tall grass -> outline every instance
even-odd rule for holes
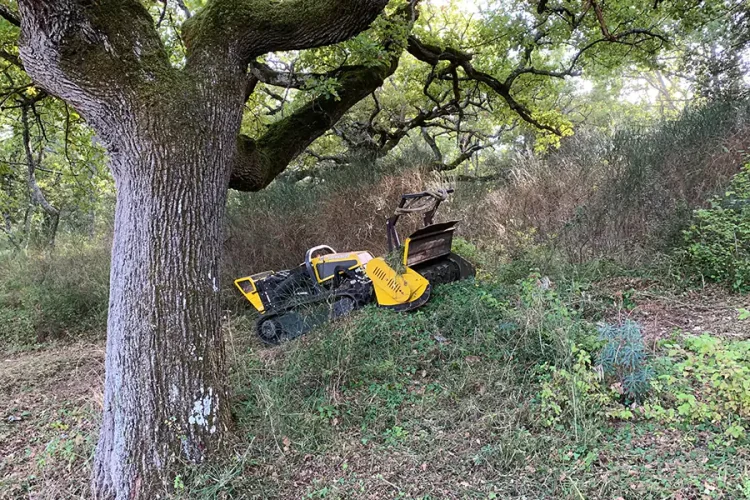
[[[473,213],[482,216],[471,232],[481,237],[481,227],[491,227],[513,247],[523,246],[526,239],[550,244],[578,263],[601,257],[615,258],[632,265],[641,263],[674,245],[690,216],[691,209],[702,204],[711,195],[722,188],[740,167],[750,135],[750,104],[720,103],[704,108],[686,111],[678,120],[662,122],[652,129],[622,128],[610,134],[585,131],[565,141],[561,149],[542,158],[531,155],[518,155],[510,171],[508,183],[491,190]]]
[[[456,187],[456,193],[440,208],[439,219],[461,219],[459,235],[472,244],[470,257],[483,267],[500,271],[510,281],[525,277],[532,267],[549,273],[551,269],[606,260],[619,267],[646,264],[675,244],[692,211],[722,187],[739,168],[750,136],[750,103],[723,103],[686,111],[682,116],[649,129],[622,128],[610,133],[582,130],[564,141],[561,148],[544,156],[520,153],[510,157],[487,156],[483,169],[502,173],[495,182],[464,182],[427,171],[432,157],[415,147],[383,160],[358,163],[330,170],[311,180],[293,183],[279,181],[258,194],[232,193],[229,199],[223,277],[224,307],[234,311],[246,306],[232,286],[233,278],[269,269],[279,270],[300,264],[307,248],[324,243],[342,250],[369,250],[375,254],[386,253],[385,222],[403,193],[438,186]],[[94,330],[103,332],[107,303],[109,250],[106,238],[84,243],[67,234],[53,251],[0,255],[0,339],[25,343]],[[406,234],[420,223],[417,217],[403,218],[399,228]]]
[[[410,151],[387,162],[373,163],[357,163],[328,172],[324,177],[314,178],[309,182],[286,183],[278,182],[261,192],[250,194],[232,193],[229,203],[226,233],[224,270],[225,286],[231,287],[231,279],[260,271],[285,269],[300,264],[307,249],[315,245],[326,244],[338,250],[369,250],[379,255],[387,251],[385,224],[403,193],[424,190],[427,177],[420,170],[425,158],[418,152]],[[413,228],[417,218],[400,222],[406,231]]]
[[[9,254],[0,260],[0,349],[22,347],[49,340],[69,337],[92,336],[102,336],[106,326],[106,315],[109,291],[109,274],[110,252],[108,242],[104,240],[87,241],[74,239],[60,242],[53,251],[28,251],[16,254]]]
[[[400,157],[382,162],[356,165],[329,173],[314,183],[276,184],[260,194],[235,196],[230,211],[227,272],[232,276],[267,269],[275,269],[297,264],[309,246],[324,243],[343,249],[369,249],[376,253],[384,252],[384,224],[402,192],[421,190],[435,182],[456,188],[456,194],[442,207],[440,217],[461,219],[460,234],[480,247],[482,256],[499,255],[508,262],[534,251],[543,251],[547,260],[559,257],[578,264],[604,257],[631,266],[647,262],[676,244],[693,208],[702,204],[738,171],[750,136],[750,103],[722,103],[686,111],[678,119],[659,123],[652,128],[622,127],[608,133],[583,129],[563,142],[562,148],[542,156],[522,152],[504,160],[494,155],[482,168],[502,173],[495,182],[458,182],[449,175],[438,178],[427,170],[430,158],[418,150],[406,150]]]

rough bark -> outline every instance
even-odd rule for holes
[[[296,50],[332,44],[345,40],[366,29],[387,4],[387,0],[286,0],[282,2],[275,0],[213,0],[185,24],[185,40],[188,50],[188,64],[200,64],[219,53],[224,53],[240,62],[247,64],[257,57],[271,51]]]
[[[96,131],[107,150],[117,191],[107,342],[103,420],[94,465],[92,488],[95,497],[105,499],[150,499],[169,482],[173,463],[178,460],[199,462],[218,446],[228,422],[227,393],[218,296],[223,217],[230,175],[238,156],[248,152],[247,140],[239,138],[243,105],[254,84],[246,75],[248,59],[268,51],[318,46],[342,40],[366,28],[384,6],[387,0],[289,0],[280,3],[269,0],[210,0],[185,28],[188,52],[185,70],[173,69],[149,14],[137,0],[19,0],[21,33],[20,54],[27,73],[45,90],[73,105]],[[274,140],[258,141],[255,151],[273,151],[289,161],[317,133],[315,127],[295,139],[284,135],[288,123],[272,127]],[[341,111],[334,107],[325,118],[310,108],[297,116],[296,126],[309,119],[321,127],[334,122]],[[284,167],[277,160],[260,176],[264,184]]]
[[[227,131],[236,128],[236,112],[214,113],[206,109],[207,124],[219,133],[205,134],[187,128],[172,117],[149,117],[145,135],[131,138],[130,147],[112,156],[112,169],[116,174],[117,200],[113,246],[107,352],[104,413],[95,463],[93,489],[99,498],[147,498],[155,490],[163,488],[163,470],[168,470],[176,458],[199,463],[217,444],[228,423],[227,394],[224,376],[224,348],[220,330],[219,287],[219,264],[222,238],[221,234],[227,188],[228,170],[233,143]]]

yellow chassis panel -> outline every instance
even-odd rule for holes
[[[375,258],[366,265],[366,273],[372,281],[375,291],[378,304],[382,306],[393,306],[405,304],[418,300],[428,290],[429,282],[417,272],[407,267],[404,273],[399,274],[387,264],[383,258]]]
[[[240,278],[234,281],[235,285],[250,303],[261,313],[265,311],[265,308],[259,295],[254,281],[252,277],[243,277],[245,278]],[[248,290],[241,285],[245,284],[249,284]]]

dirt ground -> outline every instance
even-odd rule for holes
[[[739,320],[739,312],[741,308],[750,309],[750,297],[746,295],[734,295],[717,286],[712,286],[680,293],[664,290],[656,281],[624,278],[619,278],[601,284],[603,290],[608,290],[615,299],[616,304],[609,319],[616,322],[630,319],[642,325],[644,337],[651,343],[669,337],[676,332],[695,334],[707,333],[733,340],[743,340],[750,339],[750,322]]]

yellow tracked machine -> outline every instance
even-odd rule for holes
[[[459,221],[434,223],[433,218],[439,205],[454,190],[438,190],[403,195],[396,211],[387,221],[387,239],[390,258],[374,257],[367,251],[337,252],[325,244],[308,249],[302,264],[296,268],[276,272],[268,271],[235,280],[235,285],[260,314],[256,324],[259,337],[266,343],[275,344],[298,337],[325,321],[342,317],[363,306],[375,302],[378,306],[400,311],[411,311],[428,302],[432,286],[459,280],[474,276],[476,270],[468,261],[451,252],[453,234]],[[396,227],[399,217],[408,214],[422,214],[424,226],[401,242]],[[395,254],[398,265],[392,261]]]

